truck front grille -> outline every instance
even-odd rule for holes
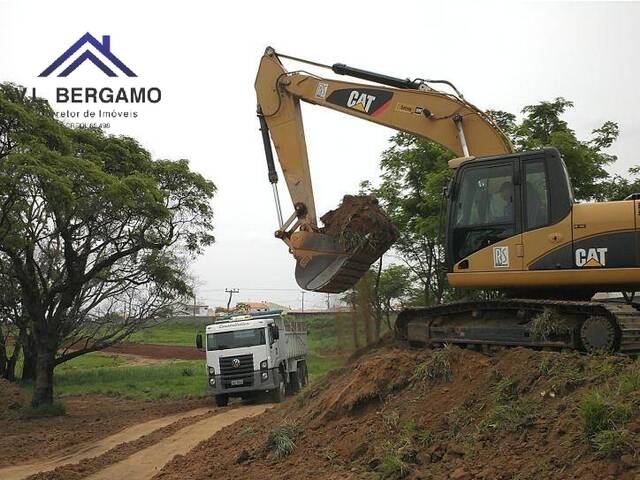
[[[219,362],[221,377],[221,383],[224,388],[236,388],[250,386],[253,384],[253,371],[254,373],[253,356],[251,353],[246,355],[241,355],[225,357],[220,357]],[[237,366],[233,366],[235,362]]]

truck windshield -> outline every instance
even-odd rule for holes
[[[207,350],[211,351],[218,350],[237,348],[247,347],[266,344],[265,328],[257,328],[255,329],[249,329],[207,334]]]

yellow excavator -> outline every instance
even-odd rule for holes
[[[259,118],[270,181],[273,187],[279,226],[275,236],[285,242],[296,260],[296,279],[301,288],[318,292],[341,292],[351,288],[385,251],[366,247],[350,249],[318,225],[303,126],[300,100],[435,141],[459,156],[448,163],[455,171],[446,192],[447,205],[445,245],[449,284],[455,287],[499,290],[505,295],[494,300],[473,300],[402,310],[396,322],[396,336],[414,345],[435,345],[447,343],[476,346],[498,345],[631,352],[640,350],[640,304],[635,303],[631,293],[625,293],[621,299],[591,300],[597,292],[633,292],[640,289],[640,194],[621,201],[576,204],[565,164],[554,147],[517,153],[492,119],[469,102],[446,80],[402,79],[339,64],[327,65],[278,53],[269,46],[262,57],[255,82]],[[286,71],[281,59],[300,62],[370,83],[355,83],[320,77],[302,70]],[[284,221],[277,186],[278,177],[271,146],[272,142],[293,203],[293,214]],[[435,84],[445,84],[452,93],[436,90]]]

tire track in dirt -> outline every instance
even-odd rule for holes
[[[155,475],[171,460],[177,455],[184,455],[201,442],[209,438],[218,431],[242,419],[259,415],[272,405],[253,405],[234,409],[203,419],[180,430],[171,436],[112,465],[88,477],[88,480],[114,480],[135,478],[137,480],[145,480],[150,479]]]
[[[19,480],[40,472],[47,472],[65,465],[78,463],[86,459],[99,456],[121,444],[133,441],[143,436],[170,425],[185,418],[202,415],[214,411],[214,408],[199,408],[190,411],[158,418],[129,427],[117,433],[92,443],[69,448],[48,459],[36,462],[8,467],[0,469],[0,479],[7,480]]]

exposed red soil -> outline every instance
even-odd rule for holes
[[[374,256],[380,256],[388,249],[399,236],[398,230],[379,205],[377,200],[373,196],[363,195],[356,196],[350,195],[345,195],[339,207],[324,214],[321,219],[324,225],[323,233],[334,236],[348,252],[366,252]]]
[[[0,466],[16,465],[47,457],[60,450],[106,437],[128,426],[148,420],[211,405],[211,399],[184,399],[177,401],[154,401],[117,399],[100,395],[65,397],[66,415],[47,418],[21,419],[15,418],[15,412],[0,409]],[[5,398],[7,384],[3,382],[0,385],[0,398]]]
[[[124,342],[119,344],[105,348],[102,352],[117,354],[134,355],[157,359],[170,359],[193,360],[200,360],[205,358],[204,352],[196,349],[195,347],[168,345],[148,344]]]
[[[164,480],[221,478],[228,479],[372,479],[385,478],[485,480],[540,479],[607,479],[640,480],[640,389],[637,385],[622,397],[629,408],[630,417],[618,426],[627,434],[623,451],[607,457],[598,453],[587,436],[578,406],[589,390],[598,389],[607,395],[619,388],[619,374],[638,371],[640,364],[621,357],[583,357],[573,354],[534,351],[520,348],[504,350],[490,357],[474,351],[457,349],[428,351],[406,350],[387,340],[385,344],[356,356],[342,369],[332,373],[298,396],[258,417],[241,421],[221,431],[183,457],[176,457],[155,478]],[[291,455],[280,458],[267,448],[267,439],[273,428],[285,424],[294,425],[295,449]],[[427,380],[415,377],[419,367],[443,356],[451,362],[452,379]],[[402,460],[404,471],[384,472],[394,455]]]

